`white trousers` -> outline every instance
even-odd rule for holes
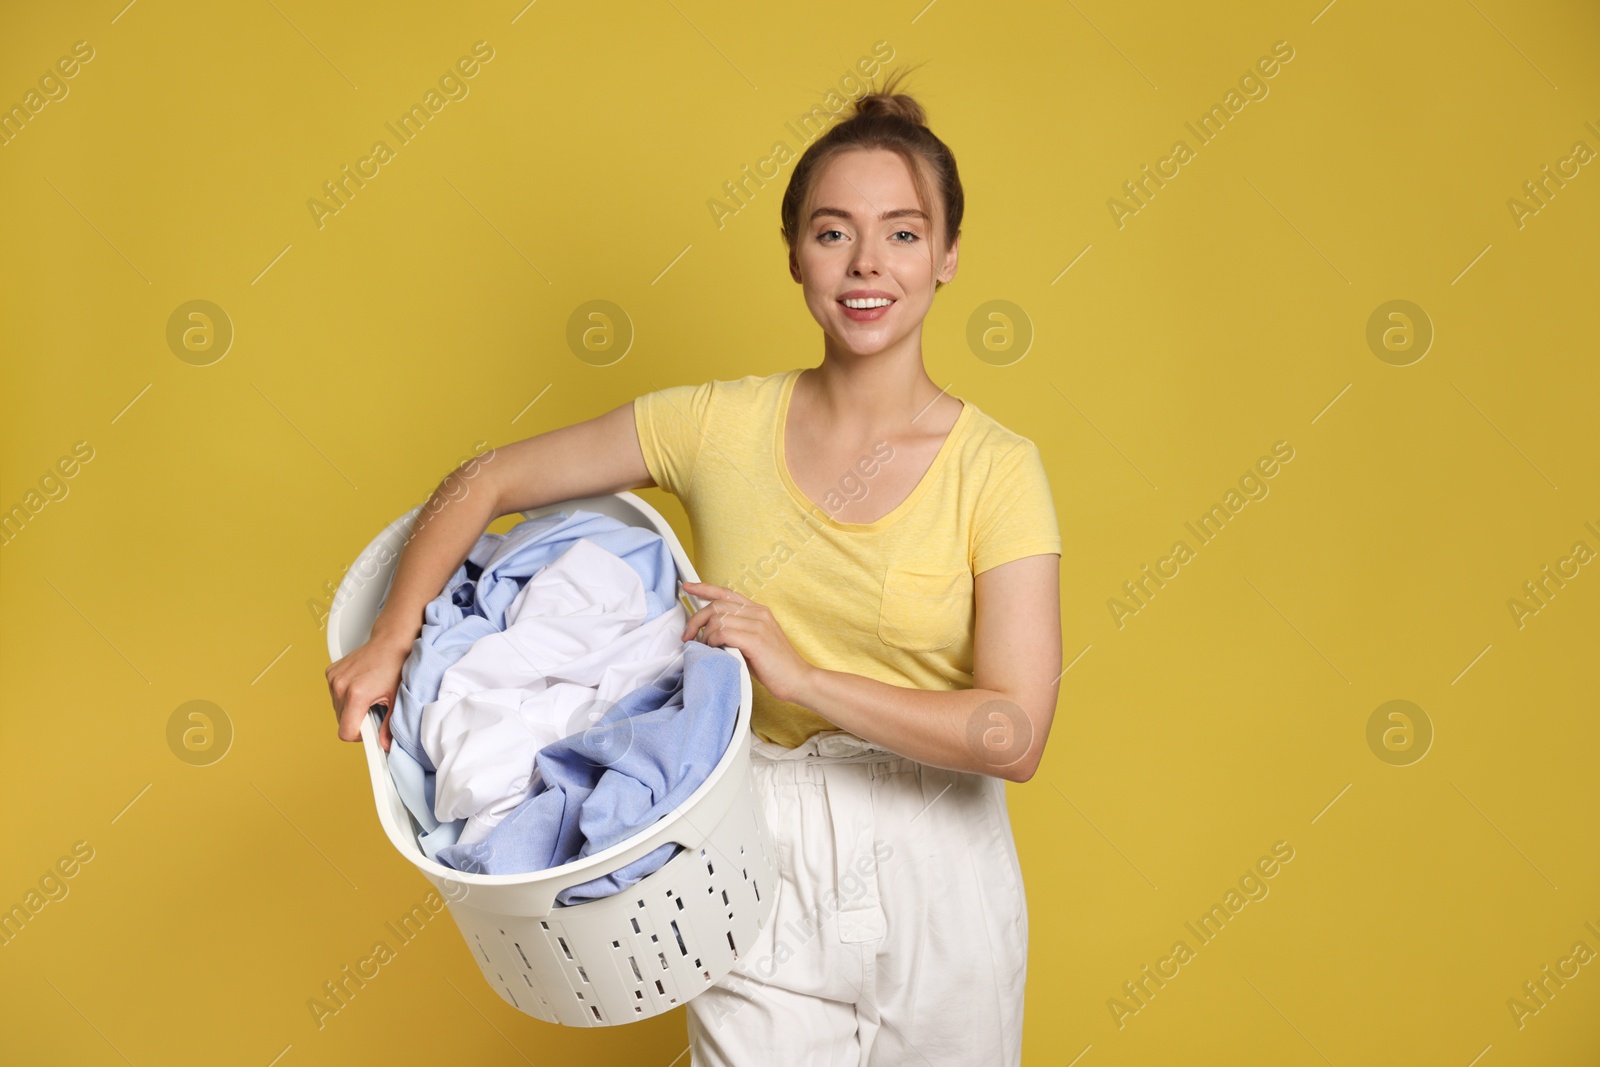
[[[694,997],[686,1004],[692,1067],[897,1067],[903,1065],[1010,1067],[1020,1064],[1028,926],[1025,896],[1001,778],[929,766],[885,751],[845,731],[827,731],[792,749],[753,739],[753,782],[776,846],[779,875],[774,911],[753,947],[724,979]]]

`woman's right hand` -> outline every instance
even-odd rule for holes
[[[382,720],[379,739],[385,752],[389,751],[391,742],[390,719],[396,706],[396,695],[404,663],[410,653],[413,641],[398,642],[375,635],[365,643],[329,666],[325,672],[334,707],[339,720],[338,737],[345,741],[359,741],[361,722],[373,705],[386,705],[388,709]]]

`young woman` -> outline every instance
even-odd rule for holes
[[[449,497],[407,547],[370,641],[327,669],[342,740],[355,740],[370,704],[393,704],[402,665],[421,626],[421,612],[495,517],[557,501],[656,485],[681,498],[691,522],[701,582],[684,586],[707,604],[690,618],[684,637],[741,650],[753,675],[753,780],[776,845],[780,878],[772,918],[729,976],[687,1002],[693,1067],[757,1064],[1019,1064],[1029,922],[1003,784],[1028,781],[1039,763],[1055,710],[1060,670],[1059,531],[1045,471],[1035,444],[935,385],[922,365],[921,330],[937,290],[955,276],[964,199],[954,158],[892,78],[802,154],[780,209],[791,274],[824,335],[819,367],[660,389],[594,419],[499,448],[461,496],[447,478],[434,495]]]

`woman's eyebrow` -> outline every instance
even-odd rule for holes
[[[918,208],[901,208],[882,213],[878,218],[885,220],[902,217],[917,217],[927,222],[927,215]],[[812,212],[811,217],[812,221],[825,216],[838,217],[853,221],[854,216],[848,211],[843,209],[830,207],[819,207]]]

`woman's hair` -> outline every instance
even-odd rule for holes
[[[900,154],[910,171],[920,205],[933,223],[937,209],[929,187],[936,188],[943,208],[943,233],[945,250],[959,237],[964,208],[964,197],[956,162],[949,148],[927,128],[925,110],[912,96],[894,90],[907,71],[899,71],[889,77],[881,89],[871,90],[857,101],[850,116],[831,128],[803,153],[789,180],[781,206],[781,235],[793,254],[806,221],[800,217],[811,188],[829,161],[846,150],[883,149]],[[945,284],[935,280],[935,290]]]

